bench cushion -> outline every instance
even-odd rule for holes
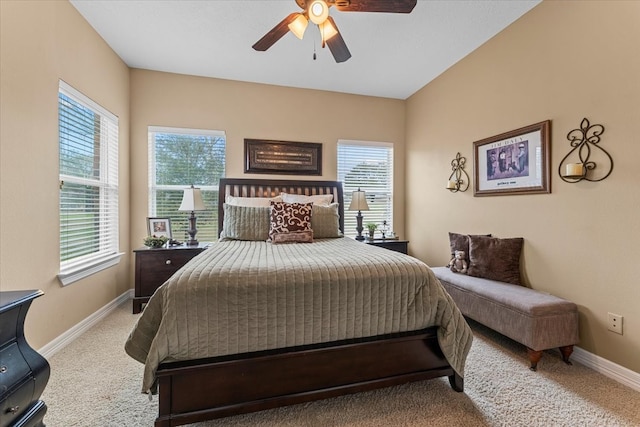
[[[533,350],[542,350],[570,345],[578,344],[578,313],[576,304],[558,297],[521,286],[454,273],[444,266],[431,269],[458,306],[463,314],[525,345]]]

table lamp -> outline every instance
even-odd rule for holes
[[[197,232],[196,223],[197,218],[195,215],[195,211],[201,211],[206,210],[202,197],[201,190],[191,185],[191,187],[184,190],[183,198],[180,206],[178,210],[181,211],[190,211],[189,220],[189,228],[187,231],[190,237],[186,244],[190,246],[198,245],[198,240],[196,240],[195,236]]]
[[[355,239],[359,241],[363,241],[365,236],[362,236],[363,226],[363,217],[360,211],[368,211],[369,207],[366,201],[366,193],[359,188],[357,191],[353,191],[352,196],[351,202],[348,209],[350,211],[356,211],[358,212],[356,217],[357,221],[357,225],[356,229],[358,233]]]

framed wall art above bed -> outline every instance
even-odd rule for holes
[[[550,120],[541,122],[474,142],[474,169],[475,175],[474,196],[509,195],[547,193],[551,193],[550,174]]]
[[[322,175],[322,143],[316,143],[296,142],[252,139],[245,139],[245,173],[281,174],[304,175]]]

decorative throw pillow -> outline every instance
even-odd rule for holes
[[[503,239],[492,237],[470,235],[469,238],[470,261],[467,274],[472,276],[521,285],[520,264],[520,259],[524,238],[509,238]]]
[[[333,200],[333,194],[311,195],[312,196],[293,194],[285,193],[281,193],[282,201],[286,203],[312,203],[316,205],[329,206]]]
[[[272,202],[271,203],[270,222],[269,237],[273,242],[273,236],[278,233],[288,233],[306,231],[312,231],[311,225],[312,207],[311,203],[302,204],[296,203]]]
[[[272,201],[279,202],[283,201],[281,196],[269,197],[242,197],[227,195],[225,198],[225,203],[236,206],[255,207],[270,207],[270,202]]]
[[[224,210],[223,229],[220,236],[220,240],[238,240],[265,241],[269,238],[270,218],[270,207],[255,207],[230,205],[226,203],[222,206]]]
[[[344,237],[340,230],[338,209],[340,204],[336,203],[333,203],[328,206],[313,205],[311,221],[311,227],[313,230],[313,234],[315,238],[333,238]]]
[[[470,262],[469,253],[469,235],[460,234],[456,233],[449,232],[450,250],[451,255],[449,259],[453,259],[456,251],[461,251],[465,252],[465,260],[467,264]],[[491,237],[491,233],[486,235],[481,235],[484,236]]]

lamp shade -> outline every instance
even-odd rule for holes
[[[307,27],[308,23],[307,18],[303,14],[299,14],[294,21],[289,24],[288,27],[293,34],[299,39],[303,39],[304,33]]]
[[[181,211],[198,211],[207,210],[203,202],[201,191],[199,188],[196,188],[192,185],[191,187],[184,190],[183,198],[180,206],[178,210]]]
[[[321,37],[323,42],[325,42],[333,37],[338,34],[337,30],[336,29],[328,19],[324,23],[319,26],[320,28]]]
[[[369,207],[366,201],[366,192],[359,189],[352,193],[352,199],[348,209],[350,211],[368,211]]]

